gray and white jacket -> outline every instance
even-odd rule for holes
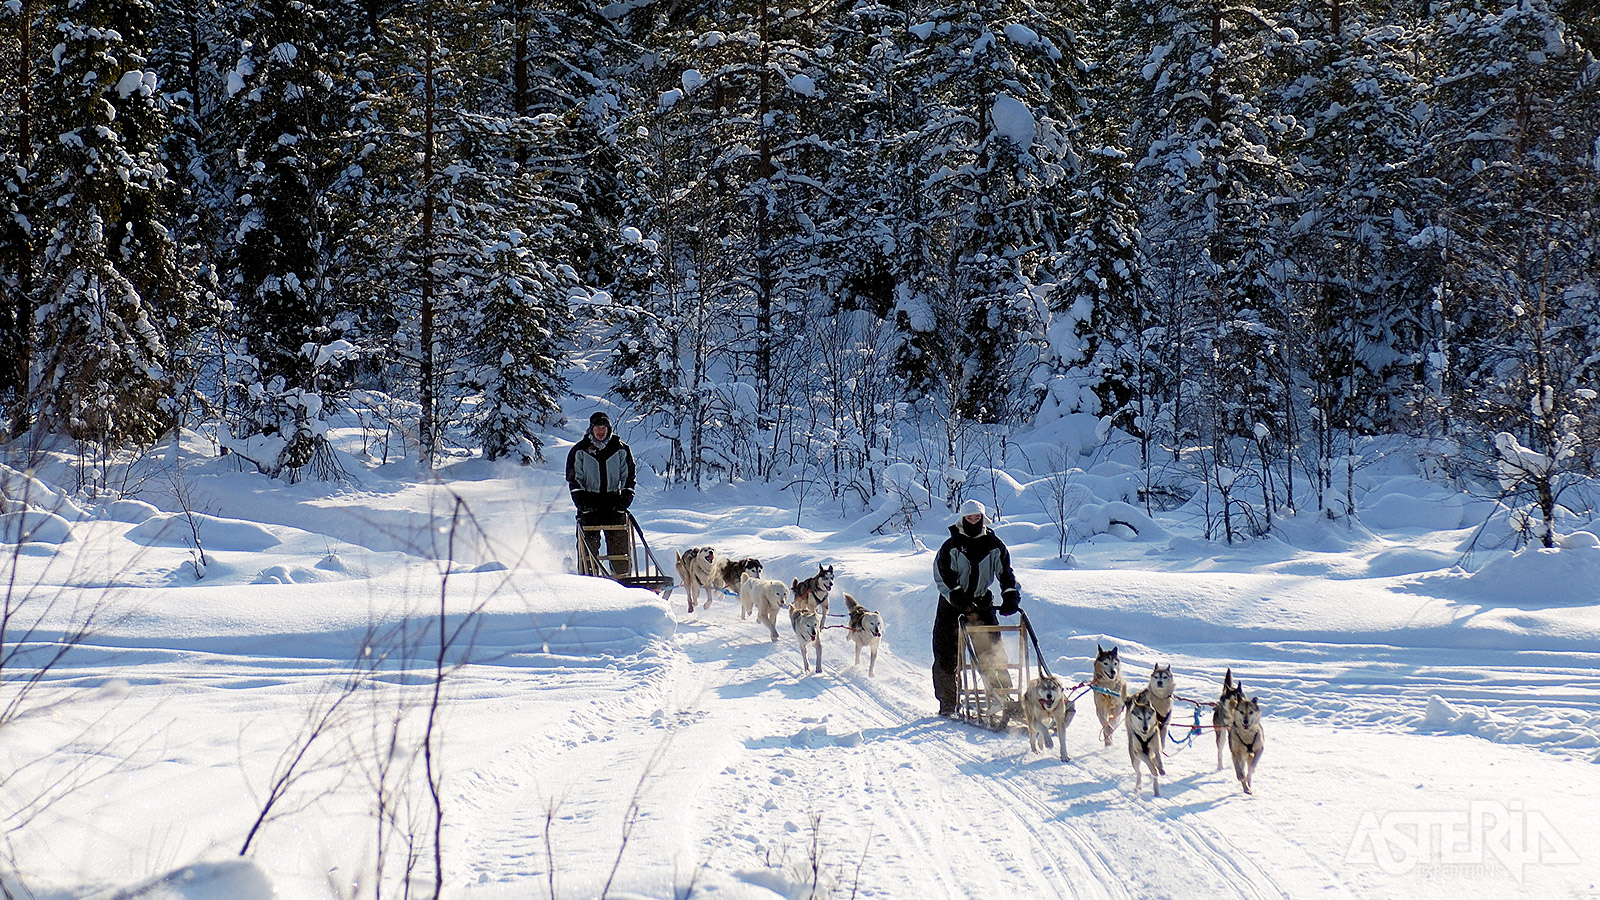
[[[619,494],[634,491],[636,472],[631,450],[613,431],[603,443],[596,442],[591,431],[586,431],[584,438],[572,447],[567,458],[566,477],[575,503],[580,509],[587,505],[582,501],[582,492],[593,494]]]
[[[936,555],[934,582],[944,602],[950,602],[951,591],[961,591],[981,604],[992,585],[997,579],[1003,591],[1018,588],[1006,546],[989,527],[984,526],[976,536],[965,532],[959,523],[950,526],[951,536],[943,544]]]

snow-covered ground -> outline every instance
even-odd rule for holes
[[[1087,697],[1067,735],[1071,762],[1031,751],[1021,732],[993,733],[934,717],[930,683],[931,563],[949,517],[931,513],[910,533],[874,534],[875,514],[852,520],[829,508],[797,515],[792,494],[758,484],[668,491],[646,474],[636,508],[661,559],[692,545],[764,560],[766,575],[786,580],[835,564],[842,589],[883,613],[888,636],[873,678],[836,630],[826,632],[823,675],[805,674],[787,628],[775,646],[730,596],[692,615],[682,602],[572,574],[572,520],[557,460],[542,469],[460,460],[428,481],[407,465],[361,470],[350,485],[288,484],[244,473],[191,442],[178,477],[150,478],[134,503],[61,509],[69,541],[23,543],[7,567],[17,577],[7,651],[24,622],[43,621],[3,671],[7,684],[43,672],[43,682],[0,731],[0,809],[13,820],[8,850],[34,897],[306,898],[372,896],[380,794],[425,848],[432,826],[420,741],[436,680],[441,596],[449,627],[434,770],[441,774],[446,893],[469,898],[702,897],[1600,897],[1600,550],[1580,532],[1560,551],[1497,552],[1473,575],[1451,567],[1479,520],[1416,479],[1369,484],[1366,522],[1289,521],[1278,538],[1234,549],[1197,539],[1172,520],[1159,538],[1097,537],[1077,544],[1074,565],[1062,564],[1048,519],[1026,507],[1000,520],[1049,666],[1074,682],[1086,677],[1097,645],[1117,645],[1135,682],[1156,662],[1174,666],[1181,696],[1214,700],[1228,666],[1264,707],[1268,745],[1250,797],[1222,770],[1209,734],[1169,756],[1160,799],[1135,790],[1124,738],[1103,747]],[[286,762],[308,744],[243,862],[237,856]],[[93,609],[82,643],[45,671],[41,652]],[[199,580],[179,485],[207,550]],[[407,865],[391,843],[388,878]],[[415,870],[431,879],[431,849]]]

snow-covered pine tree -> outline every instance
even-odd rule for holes
[[[526,464],[543,460],[543,430],[560,406],[559,395],[566,383],[561,364],[561,348],[570,328],[566,299],[577,281],[575,270],[564,264],[551,262],[558,250],[548,243],[530,245],[528,235],[511,227],[500,242],[485,245],[481,281],[476,286],[476,317],[468,331],[467,347],[462,359],[464,387],[482,393],[475,403],[467,405],[465,423],[487,459],[514,457]]]
[[[192,401],[204,402],[210,415],[228,416],[221,326],[232,318],[233,304],[218,285],[219,259],[223,256],[230,204],[226,202],[227,179],[217,175],[235,167],[236,136],[221,127],[218,112],[225,86],[218,73],[230,71],[238,55],[228,52],[228,29],[235,24],[235,16],[225,15],[219,0],[167,0],[157,6],[150,64],[157,71],[171,126],[162,150],[171,181],[167,228],[177,250],[178,266],[192,281],[193,295],[169,316],[167,370],[174,379],[179,426],[188,425]]]
[[[171,241],[159,210],[168,175],[158,150],[167,130],[155,73],[144,68],[153,8],[147,0],[68,0],[60,14],[51,69],[39,94],[40,133],[58,136],[40,144],[38,160],[39,208],[50,212],[36,224],[43,247],[36,313],[38,328],[31,377],[42,427],[112,446],[153,441],[170,422],[170,382],[161,365],[166,353],[161,331],[165,322],[154,300],[140,291],[181,293]]]
[[[1424,327],[1433,297],[1425,257],[1408,247],[1426,181],[1417,165],[1426,83],[1416,72],[1419,26],[1391,3],[1348,0],[1317,0],[1288,6],[1282,19],[1297,37],[1286,55],[1290,61],[1274,97],[1274,105],[1295,117],[1306,133],[1298,154],[1299,186],[1284,251],[1290,262],[1291,339],[1286,346],[1297,389],[1296,406],[1307,414],[1289,419],[1292,428],[1304,418],[1310,437],[1303,454],[1320,509],[1325,509],[1337,474],[1349,484],[1355,435],[1402,424],[1403,409],[1420,375]],[[1333,460],[1344,459],[1344,472],[1334,472]]]
[[[953,423],[1014,421],[1038,399],[1023,394],[1042,346],[1041,296],[1060,276],[1049,268],[1061,260],[1057,240],[1068,231],[1067,217],[1076,164],[1069,138],[1077,110],[1070,31],[1057,32],[1025,4],[980,0],[927,11],[927,18],[910,26],[901,92],[921,96],[921,120],[910,124],[909,150],[915,165],[907,173],[926,195],[921,223],[901,248],[915,267],[900,286],[898,316],[906,335],[901,361],[917,390],[940,394]]]
[[[369,342],[397,349],[383,363],[388,384],[418,404],[417,441],[423,459],[432,464],[446,429],[485,393],[500,403],[518,393],[515,405],[498,407],[506,418],[471,421],[477,434],[494,436],[494,452],[522,452],[549,409],[550,400],[562,387],[553,356],[569,328],[565,286],[576,281],[560,236],[573,207],[542,190],[545,173],[516,161],[523,149],[546,141],[558,123],[552,115],[517,116],[508,108],[511,41],[486,42],[481,26],[492,6],[485,0],[421,0],[382,9],[357,58],[356,71],[361,93],[351,137],[356,165],[345,172],[344,220],[352,239],[341,260],[342,280],[358,298]],[[518,321],[514,331],[477,334],[487,310],[503,322]],[[516,300],[511,284],[537,289]],[[510,251],[514,231],[524,252]]]
[[[270,470],[294,478],[316,459],[319,478],[337,474],[327,450],[321,418],[334,408],[343,386],[314,366],[319,348],[341,339],[329,277],[330,215],[327,192],[338,170],[334,131],[341,123],[337,63],[323,43],[329,13],[310,0],[265,0],[242,11],[238,24],[238,55],[225,79],[225,117],[237,139],[238,184],[233,199],[241,209],[230,239],[224,281],[238,313],[233,332],[244,355],[233,386],[243,434],[280,435],[285,442]]]
[[[1593,416],[1593,404],[1577,402],[1582,392],[1595,390],[1593,348],[1585,339],[1596,327],[1595,248],[1600,242],[1595,210],[1600,198],[1600,174],[1594,169],[1595,141],[1600,138],[1600,69],[1573,39],[1545,0],[1525,0],[1512,4],[1459,0],[1436,8],[1435,24],[1445,66],[1435,86],[1435,158],[1443,194],[1441,249],[1449,254],[1441,300],[1460,326],[1451,343],[1459,379],[1452,396],[1464,437],[1506,431],[1551,461],[1565,460],[1565,446],[1582,433],[1582,418]],[[1541,540],[1552,546],[1554,509],[1546,486],[1540,488]]]
[[[1287,433],[1288,387],[1284,363],[1283,277],[1276,240],[1282,225],[1274,221],[1291,186],[1291,173],[1279,151],[1295,131],[1292,119],[1261,106],[1270,81],[1270,56],[1280,39],[1267,14],[1255,8],[1225,5],[1219,0],[1184,0],[1180,2],[1145,4],[1152,48],[1141,71],[1149,90],[1134,116],[1142,123],[1134,138],[1139,169],[1148,180],[1151,199],[1159,204],[1160,236],[1145,231],[1169,258],[1166,264],[1192,280],[1198,316],[1197,344],[1186,354],[1202,361],[1196,428],[1215,451],[1214,471],[1237,469],[1263,429],[1276,441]],[[1223,527],[1230,540],[1236,532],[1231,507],[1225,504]],[[1264,464],[1258,474],[1264,485],[1272,473]],[[1273,500],[1260,513],[1269,525]]]
[[[1117,2],[1093,2],[1074,7],[1083,63],[1084,99],[1078,119],[1081,171],[1072,200],[1070,224],[1062,239],[1061,284],[1049,295],[1052,377],[1048,402],[1063,412],[1082,411],[1110,417],[1114,424],[1140,436],[1147,460],[1151,435],[1145,344],[1152,290],[1145,278],[1143,240],[1133,167],[1126,145],[1138,82],[1126,76],[1144,61],[1136,22],[1129,20],[1134,8]]]
[[[14,4],[0,5],[0,70],[12,75],[0,83],[0,148],[0,261],[0,352],[6,361],[0,364],[0,427],[8,436],[20,433],[29,426],[30,414],[27,395],[30,360],[33,349],[33,309],[37,260],[34,245],[35,141],[34,137],[36,76],[35,35],[39,27],[39,6],[36,0],[21,0]]]

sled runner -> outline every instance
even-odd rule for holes
[[[971,625],[964,621],[960,624],[959,643],[961,654],[958,669],[958,717],[965,722],[998,731],[1005,729],[1010,724],[1024,724],[1021,709],[1022,696],[1033,678],[1037,662],[1031,653],[1024,625]]]
[[[576,543],[579,574],[609,578],[629,587],[639,587],[654,591],[667,598],[675,584],[674,577],[663,572],[648,544],[640,525],[630,512],[624,511],[626,522],[613,525],[577,525]],[[599,553],[599,546],[611,551],[621,548],[621,552]],[[595,541],[593,549],[589,540]]]

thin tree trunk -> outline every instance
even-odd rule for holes
[[[420,355],[420,414],[419,429],[423,462],[431,469],[435,457],[436,417],[434,385],[435,371],[434,346],[434,230],[435,204],[433,179],[435,162],[434,112],[435,108],[435,42],[433,6],[430,1],[425,7],[426,34],[424,51],[423,166],[423,206],[421,228],[422,256],[420,325],[419,329]]]
[[[14,310],[15,328],[12,337],[13,375],[16,395],[11,413],[13,437],[22,433],[32,425],[29,411],[31,359],[33,350],[32,325],[34,317],[33,298],[33,255],[31,233],[19,228],[15,271],[18,279]],[[31,220],[32,215],[31,56],[31,22],[34,14],[32,0],[22,0],[19,15],[19,54],[17,72],[18,104],[19,113],[16,150],[17,164],[22,171],[17,173],[20,189],[17,201],[21,215]]]

